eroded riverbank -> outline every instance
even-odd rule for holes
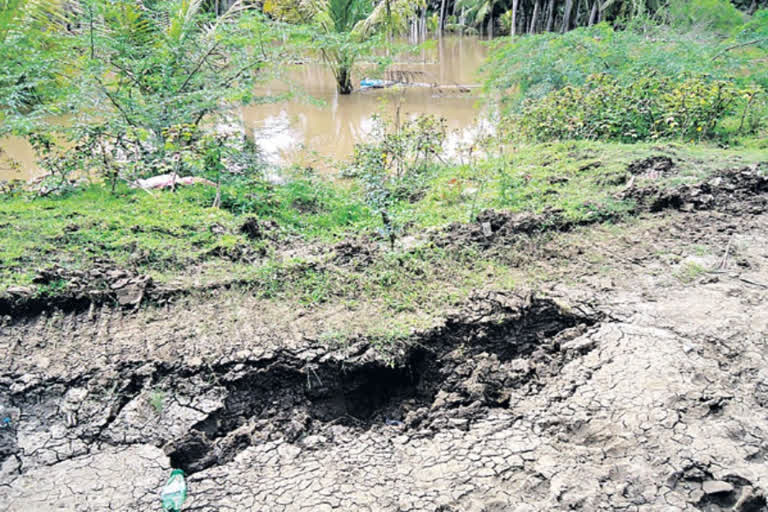
[[[768,479],[765,463],[766,402],[765,345],[768,333],[768,246],[763,235],[768,224],[768,199],[765,188],[750,181],[747,171],[733,171],[707,187],[639,194],[657,207],[626,224],[578,226],[550,238],[531,235],[517,217],[491,229],[498,235],[484,249],[518,260],[520,284],[513,292],[492,282],[434,318],[434,327],[418,331],[383,351],[367,336],[335,338],[331,327],[366,312],[351,304],[288,308],[259,299],[238,288],[203,290],[135,311],[103,306],[5,318],[0,338],[5,354],[0,395],[13,426],[3,431],[1,500],[12,510],[51,510],[60,507],[82,510],[143,510],[158,506],[158,492],[171,465],[191,472],[189,509],[433,511],[572,510],[765,510]],[[451,239],[472,241],[474,227],[450,229]],[[521,261],[518,255],[525,247],[532,257]],[[344,265],[359,265],[363,261],[352,256]]]

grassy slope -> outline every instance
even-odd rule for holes
[[[126,189],[116,196],[97,186],[63,197],[30,199],[22,197],[0,198],[0,292],[12,286],[30,286],[37,270],[57,265],[85,270],[100,261],[150,274],[161,284],[185,287],[237,280],[258,296],[311,306],[334,303],[353,309],[364,305],[370,318],[385,317],[391,321],[371,327],[387,339],[429,322],[429,313],[461,299],[488,282],[511,289],[524,278],[516,267],[514,254],[484,253],[472,247],[445,250],[428,243],[415,243],[407,238],[392,252],[381,243],[371,264],[338,266],[327,248],[337,241],[376,232],[378,222],[351,187],[303,176],[287,186],[230,187],[224,190],[225,209],[212,209],[213,190],[205,188],[150,193]],[[624,145],[587,142],[571,142],[521,146],[505,157],[474,164],[440,168],[430,180],[425,194],[417,203],[401,203],[399,215],[407,221],[409,235],[419,235],[427,229],[453,222],[466,222],[484,208],[508,209],[517,213],[559,209],[565,217],[577,221],[589,219],[598,212],[624,213],[631,206],[612,198],[622,187],[628,163],[653,155],[666,154],[678,161],[679,175],[668,182],[697,181],[714,171],[768,160],[768,150],[743,148],[727,150],[705,145],[651,144]],[[252,241],[239,231],[246,214],[277,221],[278,241]]]

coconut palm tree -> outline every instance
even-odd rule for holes
[[[365,43],[377,34],[395,35],[407,29],[409,21],[416,15],[416,11],[425,5],[425,0],[410,1],[402,0],[302,0],[300,10],[306,21],[315,27],[321,55],[331,70],[337,83],[337,89],[340,94],[350,94],[353,89],[351,77],[356,64],[363,55],[371,52],[372,48]]]
[[[487,34],[492,38],[494,34],[494,20],[493,13],[494,9],[500,0],[458,0],[456,6],[464,12],[470,25],[481,25],[487,19],[488,23]]]

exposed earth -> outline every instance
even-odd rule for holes
[[[549,236],[534,233],[542,218],[521,218],[485,211],[477,224],[453,225],[442,233],[444,245],[476,243],[513,259],[522,254],[520,274],[537,277],[512,290],[489,286],[444,313],[435,327],[417,332],[395,350],[384,353],[363,337],[336,342],[325,337],[326,325],[365,313],[336,305],[311,310],[259,300],[236,287],[175,295],[137,307],[152,296],[141,276],[114,274],[111,288],[134,291],[116,295],[117,303],[77,300],[8,309],[0,328],[0,419],[10,418],[0,426],[0,503],[6,511],[160,510],[159,492],[173,466],[187,471],[190,495],[184,510],[509,512],[571,510],[756,512],[768,509],[768,180],[755,168],[728,172],[701,185],[668,191],[627,187],[644,210],[626,223],[573,226],[558,221],[556,211],[546,216]],[[341,249],[338,265],[363,265],[351,244]],[[632,174],[668,172],[664,161],[655,161],[631,170]]]

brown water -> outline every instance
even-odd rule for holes
[[[404,117],[425,113],[445,118],[449,133],[447,145],[450,152],[462,141],[472,138],[480,111],[476,106],[478,89],[471,87],[463,92],[458,86],[475,86],[479,84],[477,73],[487,54],[487,49],[478,38],[450,37],[435,42],[434,47],[414,55],[399,57],[391,69],[396,72],[408,72],[410,81],[437,84],[445,87],[398,87],[386,89],[358,90],[347,96],[337,95],[334,79],[323,65],[311,63],[293,66],[286,74],[289,82],[323,104],[318,105],[306,99],[297,99],[281,103],[250,106],[242,109],[241,116],[248,134],[255,138],[270,163],[282,165],[294,163],[328,169],[333,162],[346,159],[352,154],[354,144],[363,140],[373,127],[372,115],[392,115],[398,104]],[[19,170],[12,170],[0,159],[0,179],[29,179],[40,174],[32,148],[20,138],[0,140],[0,148],[21,164]],[[268,86],[263,92],[275,94],[288,90],[287,81]],[[361,77],[355,77],[357,84]]]
[[[338,95],[331,73],[321,64],[309,64],[298,66],[289,73],[290,78],[297,83],[311,96],[323,101],[325,105],[319,106],[303,101],[254,106],[244,109],[243,118],[247,130],[260,145],[267,159],[273,163],[298,163],[322,167],[335,160],[343,160],[352,155],[354,144],[363,140],[373,127],[372,116],[376,114],[392,116],[398,104],[403,115],[430,114],[445,118],[449,133],[448,147],[455,146],[460,140],[471,137],[479,111],[476,107],[478,89],[472,88],[464,92],[455,86],[475,86],[480,82],[477,73],[487,54],[487,49],[477,38],[446,38],[437,42],[435,48],[399,59],[391,69],[396,72],[415,72],[410,81],[441,85],[446,87],[400,87],[381,89],[358,90],[347,96]],[[273,94],[282,91],[279,85],[265,91]]]

